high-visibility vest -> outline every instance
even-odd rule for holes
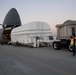
[[[71,47],[74,43],[74,38],[72,38],[70,43]],[[76,45],[76,40],[75,42],[75,47]],[[76,39],[76,38],[75,37],[75,39]]]
[[[72,38],[70,43],[71,47],[74,43],[74,38]]]

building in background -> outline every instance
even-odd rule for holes
[[[72,20],[68,20],[66,21],[62,24],[60,24],[56,25],[57,29],[57,37],[60,39],[65,39],[69,38],[72,34],[75,34],[76,36],[76,21]]]

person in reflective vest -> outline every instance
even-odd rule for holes
[[[70,45],[72,46],[73,50],[73,55],[71,56],[75,56],[75,51],[76,47],[76,43],[75,39],[76,41],[74,33],[71,37],[71,40]]]

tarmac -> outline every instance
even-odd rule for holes
[[[21,47],[17,47],[9,45],[0,45],[0,75],[76,75],[76,56],[72,57],[71,58],[72,54],[72,53],[67,50],[67,49],[55,50],[51,47],[45,47],[37,48]]]

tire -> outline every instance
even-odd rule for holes
[[[73,50],[71,45],[69,45],[69,51],[72,52],[73,52]]]
[[[53,43],[53,47],[56,51],[57,50],[61,49],[60,44],[56,42]]]

